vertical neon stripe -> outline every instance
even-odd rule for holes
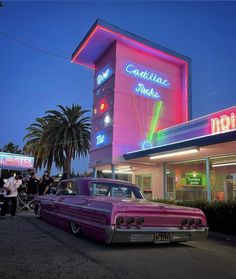
[[[155,129],[159,120],[161,110],[163,102],[161,101],[157,102],[156,102],[154,106],[154,112],[152,120],[150,126],[149,131],[147,137],[147,141],[151,142],[154,134]]]
[[[141,137],[144,138],[144,134],[142,128],[140,119],[136,105],[134,95],[132,95],[134,105],[137,117],[138,121],[141,134]]]

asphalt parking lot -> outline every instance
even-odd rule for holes
[[[190,242],[182,244],[168,244],[156,246],[152,244],[112,245],[108,245],[83,237],[79,238],[52,226],[38,219],[30,212],[26,211],[18,214],[16,220],[12,220],[8,217],[0,221],[0,278],[89,278],[191,278],[235,278],[236,270],[236,238],[226,235],[210,233],[208,240],[197,242]]]

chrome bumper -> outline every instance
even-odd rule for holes
[[[147,242],[159,244],[160,243],[180,242],[206,240],[208,233],[208,227],[206,227],[195,229],[189,229],[167,228],[158,227],[152,228],[146,228],[128,229],[130,228],[125,229],[117,228],[114,226],[107,226],[106,229],[105,242],[109,244],[112,243],[130,243]],[[162,241],[158,241],[157,239],[158,234],[164,236]],[[165,235],[167,237],[165,240]]]

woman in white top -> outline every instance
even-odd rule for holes
[[[9,178],[3,186],[4,192],[4,203],[1,212],[1,216],[5,216],[8,210],[8,204],[10,200],[12,204],[11,207],[11,217],[15,217],[17,202],[17,190],[20,186],[22,184],[22,180],[23,178],[21,175],[17,174],[16,175]]]

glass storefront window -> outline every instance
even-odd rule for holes
[[[166,165],[166,197],[169,199],[173,199],[183,201],[207,200],[207,189],[206,166],[206,160],[198,160],[196,161],[189,161],[185,162],[171,163]]]
[[[144,194],[147,200],[148,199],[152,199],[152,175],[150,174],[140,174],[135,176],[135,184],[138,185]]]
[[[231,200],[236,198],[236,156],[227,156],[223,157],[218,157],[210,159],[210,170],[211,178],[210,176],[211,186],[211,196],[212,200]]]

